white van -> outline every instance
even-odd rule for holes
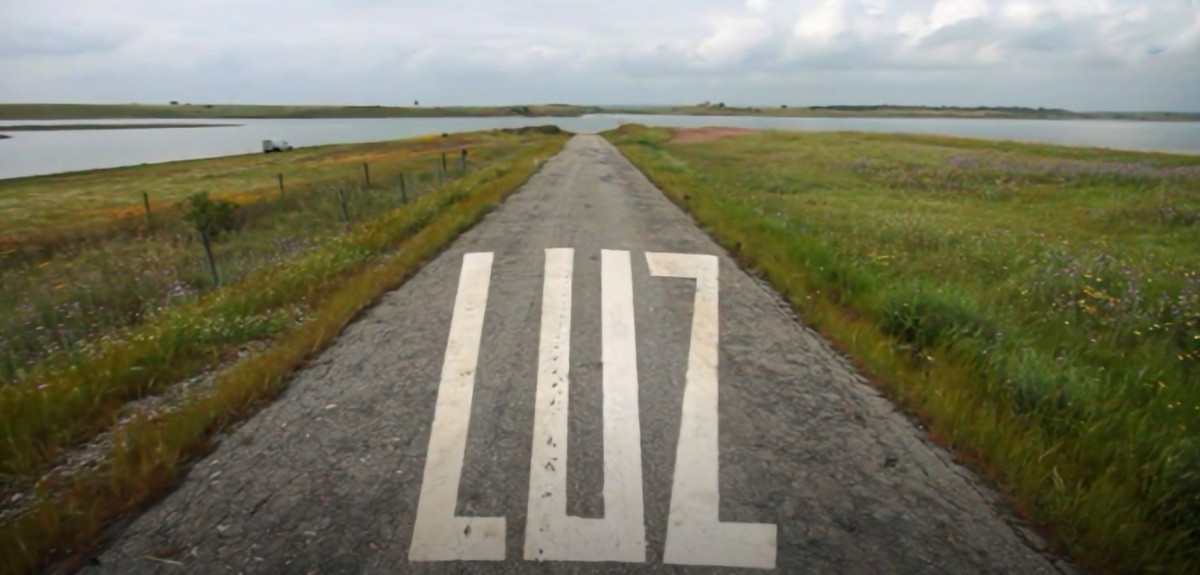
[[[263,152],[267,153],[279,151],[286,151],[294,148],[285,140],[271,139],[262,140]]]

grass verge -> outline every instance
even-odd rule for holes
[[[1200,279],[1200,196],[1200,160],[1193,157],[1101,151],[947,138],[866,134],[758,134],[687,143],[672,141],[673,132],[632,126],[606,134],[632,162],[750,269],[765,276],[805,318],[884,387],[928,422],[935,437],[972,461],[1004,487],[1022,512],[1048,529],[1064,551],[1099,569],[1135,573],[1200,573]]]
[[[364,163],[374,183],[392,182],[399,171],[431,171],[441,151],[449,153],[452,172],[460,149],[469,149],[473,161],[480,152],[505,144],[509,136],[495,131],[359,144],[345,144],[304,147],[281,153],[258,153],[194,160],[187,160],[0,180],[0,255],[8,259],[20,255],[5,252],[44,252],[65,244],[111,235],[115,231],[144,231],[144,202],[148,198],[154,218],[191,194],[202,193],[243,203],[279,194],[279,175],[283,176],[284,191],[289,194],[320,185],[365,180]],[[423,165],[414,165],[416,157],[422,156]]]
[[[443,247],[522,185],[544,160],[558,151],[566,137],[540,137],[510,162],[474,173],[406,207],[391,211],[358,227],[344,238],[263,275],[216,291],[197,303],[164,316],[118,346],[110,356],[76,383],[91,388],[91,403],[138,392],[197,366],[180,359],[184,357],[210,358],[204,337],[197,337],[196,325],[223,321],[212,318],[257,318],[267,310],[302,302],[311,310],[301,322],[290,322],[273,333],[274,342],[265,352],[242,359],[218,375],[212,391],[185,402],[181,408],[152,418],[137,419],[116,429],[111,452],[99,468],[72,478],[70,484],[45,495],[19,515],[6,517],[0,527],[0,554],[14,573],[30,572],[50,559],[73,555],[96,541],[107,521],[134,510],[173,485],[187,459],[205,451],[212,433],[247,415],[258,404],[284,389],[287,378],[305,359],[331,342],[348,322],[383,293],[396,287]]]
[[[285,198],[255,201],[239,209],[244,221],[236,232],[224,234],[212,244],[227,289],[219,289],[207,274],[204,253],[180,210],[159,212],[154,233],[132,238],[116,237],[82,246],[35,265],[23,265],[0,271],[0,299],[11,304],[10,313],[0,314],[0,441],[0,491],[38,475],[60,450],[107,428],[127,401],[151,395],[209,366],[221,363],[233,346],[269,339],[312,312],[307,303],[331,281],[387,248],[379,237],[364,236],[363,221],[373,214],[394,214],[392,237],[401,237],[459,199],[457,183],[435,192],[442,178],[415,169],[435,162],[438,147],[428,150],[419,142],[391,143],[386,149],[400,149],[406,161],[392,166],[406,171],[408,185],[401,189],[377,171],[373,187],[292,189]],[[475,135],[477,167],[504,166],[541,139],[511,134]],[[485,176],[468,172],[467,183]]]
[[[277,164],[259,157],[223,158],[0,183],[0,219],[21,219],[28,208],[4,208],[5,200],[23,194],[38,198],[24,203],[43,206],[57,223],[30,234],[10,238],[20,248],[0,249],[0,302],[5,302],[6,313],[0,313],[0,386],[45,379],[47,364],[78,363],[115,332],[136,326],[165,309],[213,290],[217,283],[234,284],[267,268],[291,260],[338,237],[359,222],[402,206],[441,184],[475,170],[507,161],[529,141],[522,134],[491,132],[299,151]],[[219,237],[210,242],[214,259],[209,260],[193,219],[189,219],[188,189],[238,204]],[[116,207],[149,191],[155,201],[152,216],[123,217],[119,208],[112,219],[93,222],[86,202],[69,199],[85,197]],[[279,189],[276,169],[287,168],[285,192]],[[64,238],[64,230],[76,240],[42,243],[47,237]],[[469,150],[469,162],[462,162],[458,149]],[[445,171],[440,156],[449,147]]]

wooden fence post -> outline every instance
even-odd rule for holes
[[[467,166],[467,156],[468,152],[466,148],[462,148],[460,156],[460,173],[465,174]]]
[[[443,151],[441,155],[441,170],[444,176],[448,172],[447,165],[447,154]]]
[[[146,226],[149,231],[152,225],[151,214],[151,210],[147,192],[143,192],[143,199],[145,214]]]
[[[363,163],[363,168],[365,179],[366,186],[369,188],[371,185],[371,181],[369,168],[369,164],[366,162]]]
[[[205,251],[209,269],[211,273],[215,286],[220,286],[220,280],[217,268],[211,247],[208,233],[206,229],[202,227],[200,231],[201,231],[202,240]]]
[[[350,218],[348,213],[347,202],[344,187],[340,186],[337,189],[342,213],[347,227],[349,227],[350,222]]]
[[[278,186],[280,199],[284,199],[284,177],[282,173],[278,173],[277,176],[278,182]]]

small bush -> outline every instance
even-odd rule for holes
[[[212,200],[207,193],[198,193],[188,197],[184,216],[185,220],[191,223],[197,231],[210,237],[215,237],[226,231],[231,231],[237,228],[238,224],[234,216],[239,207],[236,203],[225,200]]]

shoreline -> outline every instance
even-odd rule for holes
[[[88,124],[26,124],[0,125],[0,131],[9,132],[67,131],[98,130],[152,129],[195,128],[234,127],[241,126],[241,124],[213,124],[171,123],[135,124]]]
[[[159,119],[164,120],[310,119],[435,118],[524,117],[580,117],[588,115],[647,115],[726,116],[774,118],[869,118],[1072,120],[1093,120],[1151,122],[1200,122],[1200,112],[1178,112],[1156,111],[1126,112],[1104,111],[1080,112],[1063,109],[1015,107],[847,106],[727,106],[723,103],[694,105],[645,105],[611,106],[557,104],[496,106],[317,106],[186,104],[164,105],[132,104],[32,104],[0,103],[0,121],[99,120]]]

